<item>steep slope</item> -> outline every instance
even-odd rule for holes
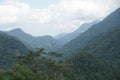
[[[60,34],[59,34],[54,37],[55,39],[59,39],[69,34],[70,33],[62,33]]]
[[[77,29],[73,32],[71,33],[66,34],[63,36],[59,38],[56,39],[59,41],[62,45],[63,43],[63,45],[77,37],[81,34],[85,32],[87,30],[93,25],[99,22],[100,21],[95,20],[97,21],[89,22],[91,23],[86,23],[82,25]]]
[[[7,68],[11,66],[14,62],[15,60],[12,58],[17,55],[22,55],[26,54],[28,50],[24,45],[25,44],[21,43],[18,39],[17,41],[14,37],[10,37],[12,36],[6,34],[2,32],[0,32],[0,68]]]
[[[120,79],[119,75],[120,75],[120,45],[120,25],[112,27],[109,31],[102,34],[98,36],[97,36],[91,40],[89,42],[86,46],[82,51],[80,50],[78,50],[78,54],[75,53],[73,54],[76,55],[69,60],[70,62],[72,58],[72,62],[74,66],[73,66],[75,70],[75,75],[76,80],[90,80],[88,79],[92,80],[96,79],[94,80],[118,80]],[[80,53],[81,52],[83,53]]]
[[[100,58],[104,59],[112,63],[113,64],[119,64],[120,67],[120,24],[119,26],[115,26],[110,30],[104,34],[101,35],[96,37],[90,41],[89,42],[89,43],[83,50],[93,54]]]
[[[33,37],[31,35],[27,34],[20,29],[18,28],[15,29],[7,32],[8,34],[17,38],[24,43],[27,48],[32,50],[33,49],[32,45],[28,43],[28,41],[31,42],[33,41]]]
[[[24,32],[20,29],[16,29],[12,30],[7,32],[7,33],[17,38],[23,42],[29,49],[31,49],[35,50],[37,48],[44,48],[49,51],[50,50],[52,50],[59,47],[59,45],[57,41],[57,40],[50,36],[46,36],[34,37]]]
[[[57,40],[52,37],[48,35],[45,36],[35,37],[35,41],[34,45],[36,45],[40,48],[44,48],[49,51],[56,49],[60,46],[60,45]]]
[[[65,45],[61,50],[61,52],[65,52],[63,53],[68,54],[70,53],[79,51],[85,47],[89,42],[91,40],[97,36],[102,34],[110,30],[111,28],[111,27],[115,26],[113,27],[120,25],[120,8],[118,9],[105,18],[104,20],[99,23],[94,25],[85,32],[76,38]]]
[[[73,63],[73,68],[74,72],[73,73],[75,77],[75,79],[73,80],[115,80],[113,79],[118,80],[120,79],[119,75],[120,73],[118,67],[117,69],[112,67],[113,65],[108,63],[104,60],[102,60],[91,54],[84,52],[77,52],[79,53],[75,53],[69,60],[68,58],[68,63],[69,61],[72,65]]]

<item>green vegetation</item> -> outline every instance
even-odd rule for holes
[[[10,35],[15,37],[19,39],[20,41],[24,43],[27,48],[31,50],[36,50],[36,48],[43,48],[47,51],[55,50],[56,49],[60,47],[62,45],[58,43],[58,41],[51,36],[48,35],[36,37],[30,35],[21,30],[21,29],[18,28],[7,32],[5,33],[8,33]]]
[[[65,53],[66,56],[67,54],[67,56],[73,53],[78,52],[83,49],[84,49],[84,47],[88,45],[90,41],[96,39],[97,36],[101,36],[101,34],[104,34],[110,30],[112,30],[113,27],[120,27],[120,8],[118,9],[105,18],[104,20],[94,25],[87,30],[87,31],[80,35],[76,38],[67,43],[67,44],[60,49],[61,52]]]
[[[0,80],[118,80],[120,79],[119,75],[120,75],[119,71],[115,71],[117,70],[113,68],[112,64],[107,63],[105,60],[101,60],[94,56],[90,54],[83,52],[81,52],[77,54],[72,56],[66,60],[63,60],[62,58],[62,54],[60,54],[56,52],[51,52],[45,53],[43,49],[39,49],[38,51],[34,52],[30,51],[27,55],[23,56],[19,56],[15,57],[17,64],[16,64],[7,70],[4,70],[6,71],[0,73]]]
[[[18,64],[15,65],[6,71],[4,74],[4,77],[1,75],[1,78],[3,78],[5,77],[7,80],[72,80],[70,79],[74,77],[70,76],[72,75],[72,68],[70,64],[66,62],[61,59],[62,57],[62,55],[58,53],[52,52],[47,53],[42,49],[39,50],[35,52],[31,52],[24,56],[19,56],[15,57],[18,63]],[[7,76],[6,78],[5,76],[6,74]]]
[[[69,59],[68,58],[69,64],[70,62],[73,66],[74,72],[73,74],[75,78],[74,80],[118,80],[120,79],[119,74],[120,76],[120,73],[117,72],[120,72],[115,70],[117,69],[114,69],[112,64],[107,63],[105,60],[101,60],[93,55],[83,52],[81,52],[73,56]]]
[[[66,44],[67,43],[80,35],[90,28],[91,26],[99,22],[100,21],[95,20],[97,21],[94,21],[89,23],[85,23],[78,28],[78,29],[71,33],[62,34],[57,36],[56,37],[56,38],[59,42],[60,44],[61,42],[62,46]]]
[[[83,50],[93,54],[97,57],[100,57],[98,58],[102,59],[106,60],[112,64],[118,64],[116,65],[120,64],[120,59],[119,61],[120,57],[120,36],[119,38],[120,34],[120,26],[116,26],[112,28],[107,32],[106,33],[99,35],[101,36],[98,36],[90,41],[89,42],[89,43]]]
[[[18,55],[25,55],[23,54],[27,53],[28,49],[26,49],[26,48],[23,43],[22,43],[18,40],[13,37],[11,37],[11,36],[4,33],[5,32],[0,32],[0,68],[10,68],[8,67],[12,66],[12,64],[16,61],[11,57]]]
[[[11,80],[38,80],[36,76],[29,68],[25,66],[21,66],[18,64],[15,65],[7,71],[8,78],[6,79]]]

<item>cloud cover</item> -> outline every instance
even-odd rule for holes
[[[0,7],[0,25],[1,23],[0,29],[5,30],[7,30],[12,29],[17,27],[21,28],[28,33],[38,36],[39,35],[49,35],[47,34],[53,35],[60,34],[58,33],[70,32],[78,28],[81,24],[95,20],[100,20],[104,18],[113,11],[118,8],[120,4],[120,0],[61,0],[57,3],[48,5],[48,7],[42,8],[34,8],[29,5],[30,4],[20,2],[17,0],[5,0],[1,2]],[[13,25],[15,26],[12,26]]]

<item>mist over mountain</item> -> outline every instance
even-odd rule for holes
[[[120,25],[120,18],[119,20],[120,16],[120,8],[118,9],[105,18],[104,20],[92,26],[87,31],[80,35],[76,38],[67,43],[61,50],[62,51],[66,53],[70,52],[68,53],[76,52],[82,49],[88,44],[90,40],[97,36],[99,36],[99,35],[104,33],[110,30],[113,26],[117,26]]]
[[[62,38],[63,37],[69,34],[70,33],[63,33],[56,35],[55,38],[56,39]]]
[[[60,42],[60,43],[64,45],[68,42],[79,36],[79,35],[83,33],[93,25],[99,22],[98,20],[88,23],[85,23],[82,25],[77,29],[73,32],[71,33],[66,34],[56,39]]]
[[[65,44],[75,38],[79,35],[83,33],[94,24],[98,22],[99,21],[94,21],[90,23],[86,23],[84,24],[76,30],[74,32],[70,33],[61,34],[55,37],[55,38],[49,35],[35,37],[29,34],[25,33],[22,29],[18,28],[8,31],[7,32],[8,34],[17,38],[25,44],[28,49],[33,50],[37,49],[38,48],[43,48],[49,51],[51,50],[55,50],[60,48]]]
[[[37,0],[39,1],[31,0],[2,0],[0,3],[0,80],[120,80],[120,0]]]
[[[12,57],[20,55],[25,55],[28,51],[28,50],[24,45],[24,44],[17,39],[5,33],[0,31],[0,68],[8,68],[14,64],[15,62],[14,58]]]
[[[53,50],[57,48],[59,48],[60,45],[57,41],[57,40],[50,36],[49,35],[36,37],[30,35],[21,30],[21,29],[18,28],[13,30],[6,32],[12,36],[16,37],[17,38],[25,44],[29,49],[34,50],[38,48],[43,48],[49,51],[49,50]]]
[[[118,26],[113,26],[110,30],[105,33],[102,34],[96,37],[89,41],[89,42],[85,47],[83,50],[93,54],[100,58],[105,60],[111,62],[111,64],[116,64],[116,65],[120,64],[120,44],[119,46],[120,42],[120,36],[119,38],[120,34],[120,25],[116,25]]]

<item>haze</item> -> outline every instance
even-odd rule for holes
[[[46,35],[50,35],[54,36],[61,33],[69,33],[80,27],[80,25],[84,23],[89,22],[96,20],[101,20],[107,16],[109,14],[118,8],[120,4],[120,0],[0,0],[0,30],[10,30],[16,28],[20,28],[24,30],[26,32],[30,34],[35,36]]]

